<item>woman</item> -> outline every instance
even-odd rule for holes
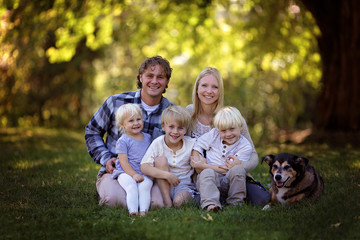
[[[197,138],[213,129],[213,119],[218,110],[223,107],[224,97],[224,90],[222,77],[217,69],[211,67],[207,67],[200,72],[195,82],[192,97],[193,104],[188,105],[187,107],[192,113],[192,117],[193,127],[191,132],[191,136]],[[265,205],[270,199],[270,194],[257,185],[251,184],[247,184],[247,198],[249,202],[258,205]],[[249,172],[257,166],[258,162],[258,155],[255,149],[255,147],[249,133],[246,122],[245,120],[240,133],[251,143],[253,151],[252,151],[250,159],[246,162],[242,162],[242,165],[246,171]]]

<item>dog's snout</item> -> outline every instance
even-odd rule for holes
[[[282,176],[280,175],[275,175],[275,180],[279,181],[280,179],[281,181]]]

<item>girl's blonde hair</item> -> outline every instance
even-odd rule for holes
[[[215,77],[218,81],[218,85],[219,95],[218,99],[216,103],[216,106],[214,110],[214,114],[216,114],[219,109],[223,107],[224,99],[224,91],[223,80],[219,72],[216,68],[208,67],[207,67],[200,72],[196,79],[193,90],[192,96],[193,108],[192,119],[193,121],[197,120],[199,113],[200,115],[201,109],[201,103],[197,93],[200,81],[200,80],[206,76],[211,75]]]
[[[191,115],[189,111],[185,108],[181,106],[177,105],[172,105],[168,107],[162,112],[161,119],[161,125],[164,125],[170,121],[173,120],[177,121],[179,124],[181,126],[189,130],[191,127]]]
[[[142,119],[142,111],[140,105],[131,103],[127,103],[120,106],[116,112],[115,118],[116,122],[116,125],[122,133],[124,130],[121,126],[126,118],[129,117],[137,116],[138,114]]]
[[[227,106],[220,109],[215,116],[213,121],[215,128],[219,130],[223,130],[228,129],[232,127],[238,127],[241,129],[244,123],[244,120],[240,112],[237,108],[229,106]]]

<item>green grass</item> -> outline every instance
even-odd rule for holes
[[[240,207],[225,207],[223,211],[208,214],[195,205],[190,203],[179,208],[151,210],[145,218],[129,217],[126,209],[104,207],[98,206],[95,184],[98,167],[88,155],[85,147],[83,133],[66,130],[38,129],[0,129],[0,221],[0,239],[131,239],[308,239],[360,239],[360,148],[346,147],[329,147],[325,145],[281,145],[257,146],[259,157],[269,153],[290,152],[308,157],[325,180],[325,193],[317,202],[303,202],[294,206],[275,205],[270,211],[262,211],[260,207],[248,205]],[[259,165],[251,174],[268,188],[270,182],[267,164]]]

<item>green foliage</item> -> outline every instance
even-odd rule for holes
[[[319,31],[311,15],[301,6],[292,1],[202,1],[156,1],[150,0],[117,2],[96,0],[72,1],[57,0],[53,1],[21,1],[3,6],[0,11],[3,17],[1,44],[2,59],[0,85],[0,125],[5,126],[27,125],[70,126],[83,126],[109,94],[136,90],[136,76],[139,65],[147,56],[160,55],[169,59],[174,70],[166,96],[175,103],[185,106],[191,103],[192,88],[197,75],[205,67],[212,66],[220,69],[225,85],[225,103],[239,108],[247,120],[255,140],[259,141],[266,136],[276,136],[280,129],[309,128],[315,98],[320,87],[319,82],[321,76],[320,59],[315,41]],[[74,117],[81,121],[71,121]]]
[[[18,4],[2,6],[3,25],[1,39],[1,50],[4,54],[2,58],[0,85],[1,85],[0,102],[1,125],[38,125],[59,126],[63,125],[76,127],[79,123],[71,119],[76,118],[83,121],[87,117],[83,109],[87,104],[88,100],[84,101],[85,93],[84,89],[90,89],[93,72],[90,64],[97,54],[84,46],[80,41],[84,32],[76,32],[68,22],[78,22],[71,17],[73,11],[81,15],[78,10],[86,11],[85,7],[76,3],[66,4],[62,1],[19,1]],[[72,32],[72,36],[66,34],[66,27]],[[63,28],[63,33],[59,39],[59,33]],[[53,46],[57,46],[58,50],[52,50]],[[63,62],[59,60],[66,60],[69,62]]]
[[[334,148],[324,145],[268,145],[257,149],[260,156],[287,151],[310,158],[310,162],[321,174],[325,182],[325,193],[317,202],[303,202],[294,206],[275,205],[270,211],[262,211],[260,207],[245,205],[241,207],[226,206],[221,212],[208,214],[193,203],[178,208],[164,209],[151,209],[146,217],[129,217],[127,210],[122,208],[111,208],[98,206],[95,183],[99,166],[92,161],[86,151],[82,132],[38,128],[32,129],[9,129],[0,129],[0,144],[2,151],[0,158],[0,182],[2,187],[0,191],[0,239],[95,239],[104,238],[115,239],[119,238],[132,239],[298,239],[359,239],[360,216],[359,189],[360,149],[356,147]],[[267,164],[259,164],[251,174],[268,188],[270,181]]]

